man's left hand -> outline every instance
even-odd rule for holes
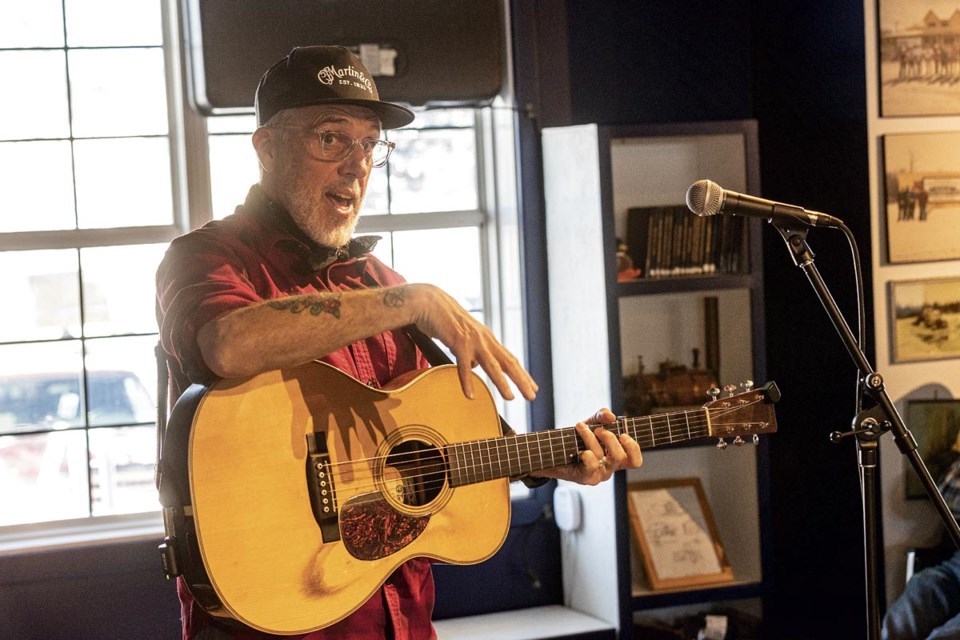
[[[625,433],[618,436],[601,425],[616,423],[616,416],[608,409],[601,409],[591,418],[576,425],[577,431],[586,447],[580,454],[579,463],[560,466],[533,472],[533,476],[548,477],[566,480],[585,485],[596,485],[610,478],[617,470],[640,467],[642,463],[642,454],[638,443],[631,437]]]

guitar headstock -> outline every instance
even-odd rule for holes
[[[754,388],[735,394],[731,392],[736,387],[726,387],[730,394],[726,397],[718,397],[719,391],[714,395],[715,399],[704,405],[708,419],[708,435],[721,439],[721,448],[726,447],[722,439],[728,437],[741,438],[737,442],[742,442],[742,436],[776,432],[776,417],[773,405],[780,400],[780,392],[775,382],[769,382],[761,387]]]

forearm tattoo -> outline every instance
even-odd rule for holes
[[[404,303],[405,287],[395,287],[388,289],[384,292],[383,302],[385,306],[393,308],[401,307]]]
[[[292,314],[300,313],[306,310],[313,316],[318,316],[323,313],[327,313],[339,319],[341,314],[340,311],[340,302],[338,294],[329,294],[325,295],[303,295],[283,300],[275,300],[268,303],[271,308],[278,310],[289,310]]]

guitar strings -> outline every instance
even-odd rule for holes
[[[473,465],[458,465],[454,468],[459,472],[460,479],[466,476],[467,482],[461,484],[468,484],[520,474],[526,471],[522,466],[516,473],[512,473],[512,466],[508,460],[507,473],[502,472],[504,464],[500,463],[498,473],[485,473],[484,470],[492,470],[494,465],[488,461],[481,464]],[[420,466],[421,473],[404,475],[401,477],[409,481],[413,481],[434,476],[432,480],[421,482],[420,489],[425,490],[435,489],[443,484],[447,478],[446,473],[450,467],[436,452],[430,455],[436,459],[436,463]],[[552,434],[547,439],[552,460],[556,458],[558,452],[561,459],[565,459],[565,454],[569,447],[565,439],[569,439],[569,433],[559,434],[563,431],[569,432],[569,429],[544,432],[536,432],[540,434]],[[363,471],[369,471],[372,480],[366,487],[359,485],[354,488],[362,490],[373,490],[377,488],[377,484],[373,479],[373,469],[359,461],[348,461],[337,465],[353,465],[361,470],[359,475],[364,476]],[[408,463],[413,461],[415,456],[419,457],[422,453],[412,453],[410,454],[394,454],[396,460],[406,457]],[[505,453],[510,454],[509,447],[499,447],[493,445],[498,457]],[[447,446],[452,447],[477,444],[484,441],[464,442]],[[702,433],[698,431],[695,436],[691,431],[691,437],[698,437],[710,435],[706,432]],[[489,459],[492,447],[487,447],[485,453]],[[689,439],[683,437],[670,439],[670,442]],[[382,458],[368,458],[368,461],[377,461]],[[530,460],[530,450],[528,449],[526,460]],[[543,447],[540,447],[540,457],[545,458],[542,452]],[[626,419],[632,422],[638,421],[638,419]],[[538,441],[538,445],[542,443],[542,436]],[[476,469],[481,469],[481,473],[476,473]],[[475,451],[474,453],[483,453],[483,451]],[[668,428],[668,432],[672,432],[672,428]],[[518,464],[522,464],[522,461],[518,460]],[[630,427],[626,425],[628,432]],[[664,428],[660,427],[661,433]],[[561,439],[556,437],[562,435]],[[559,443],[559,450],[556,448]]]
[[[497,439],[453,443],[444,447],[449,454],[451,448],[458,448],[462,449],[497,440],[489,446],[472,451],[468,451],[465,456],[474,457],[477,453],[486,455],[488,460],[479,464],[469,465],[458,465],[454,468],[459,472],[460,477],[466,476],[474,482],[494,479],[522,473],[527,471],[521,467],[516,474],[511,472],[512,466],[508,460],[508,473],[503,473],[503,463],[499,464],[499,473],[491,474],[481,472],[476,474],[476,469],[487,470],[492,470],[494,464],[489,461],[492,452],[496,453],[495,457],[500,458],[503,454],[510,455],[510,444],[514,444],[514,450],[518,452],[517,444]],[[562,461],[568,451],[573,428],[562,429],[540,432],[534,432],[539,436],[536,440],[540,459],[545,459],[543,452],[543,439],[547,440],[547,449],[553,463],[558,456]],[[428,449],[428,457],[436,458],[436,463],[420,466],[420,474],[402,476],[410,481],[439,474],[445,474],[450,465],[441,458],[435,449]],[[653,420],[661,421],[660,416],[654,416],[652,421],[646,417],[621,419],[615,424],[609,426],[613,432],[621,430],[616,428],[622,423],[643,421],[648,423],[651,428],[646,430],[652,432],[661,431],[660,442],[664,444],[664,426],[654,427]],[[383,460],[383,456],[368,458],[364,460],[354,460],[337,463],[331,466],[346,466],[353,465],[362,471],[366,469],[373,473],[368,463],[376,463]],[[424,455],[423,451],[404,454],[391,454],[397,467],[405,464],[411,464]],[[695,425],[691,423],[691,432],[688,437],[671,437],[676,431],[668,424],[666,442],[673,442],[708,436],[709,432],[698,432],[694,434],[692,429]],[[368,488],[372,489],[377,486],[373,482],[367,487],[359,486],[360,489]],[[631,426],[627,423],[622,430],[631,431]],[[531,460],[529,445],[526,460]],[[749,423],[738,422],[734,424],[742,426]],[[739,407],[734,407],[730,410],[741,409],[743,405]],[[655,436],[648,441],[653,444]],[[439,481],[444,483],[445,475]],[[705,419],[702,424],[708,424]],[[518,457],[518,464],[522,464]],[[498,446],[502,442],[504,446]]]
[[[334,463],[328,466],[340,475],[348,474],[344,467],[352,467],[357,477],[350,485],[351,489],[359,492],[379,490],[380,485],[374,477],[374,469],[389,458],[392,468],[415,465],[426,459],[413,474],[400,473],[399,481],[417,483],[420,491],[435,491],[448,481],[448,475],[456,472],[458,480],[464,480],[458,486],[524,474],[532,470],[523,466],[524,458],[528,464],[535,459],[546,460],[549,454],[551,462],[569,459],[568,454],[583,451],[574,427],[560,428],[517,435],[526,442],[510,441],[512,437],[485,439],[452,443],[411,452],[396,453]],[[642,447],[650,447],[710,436],[709,425],[723,427],[721,420],[761,401],[757,399],[749,403],[717,409],[699,409],[661,415],[618,418],[616,423],[603,426],[618,435],[625,432],[635,438]],[[735,428],[755,424],[762,427],[764,422],[729,422]],[[470,464],[478,454],[487,456],[484,460]],[[467,464],[459,464],[458,453],[462,455]],[[521,456],[520,449],[526,445],[526,456]],[[512,472],[514,461],[521,467]],[[447,458],[453,458],[458,464],[454,465]],[[504,465],[503,456],[508,458]],[[532,455],[534,449],[538,455]]]

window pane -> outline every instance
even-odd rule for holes
[[[0,299],[8,301],[0,315],[0,342],[9,342],[22,340],[47,340],[80,335],[80,303],[78,270],[76,249],[65,250],[0,252],[0,272],[6,275],[0,279]],[[0,370],[7,369],[17,370],[20,360],[12,361],[13,355],[0,351]],[[24,356],[29,362],[34,358]]]
[[[46,430],[59,430],[83,426],[84,414],[82,403],[82,371],[81,342],[76,340],[62,342],[9,345],[0,346],[0,434],[23,433]]]
[[[0,143],[0,189],[3,193],[4,201],[3,213],[0,217],[0,232],[66,229],[76,228],[71,153],[69,141],[40,141],[35,142],[14,142]]]
[[[210,136],[209,145],[211,190],[214,218],[220,219],[233,213],[236,206],[243,203],[250,187],[259,180],[258,162],[249,133],[234,135],[224,135]]]
[[[441,127],[473,127],[475,124],[475,111],[471,109],[452,109],[440,108],[415,111],[415,119],[413,125],[418,128]]]
[[[0,101],[0,139],[63,138],[69,136],[69,131],[66,68],[63,51],[0,51],[0,71],[6,87],[4,99]]]
[[[20,434],[39,431],[60,430],[89,426],[109,426],[154,423],[156,415],[156,368],[153,349],[157,336],[93,340],[87,343],[87,376],[83,376],[80,342],[76,341],[2,346],[0,350],[4,362],[0,377],[0,434]]]
[[[73,134],[77,137],[167,134],[168,126],[163,51],[155,49],[70,50],[69,55]]]
[[[238,133],[243,133],[249,136],[257,127],[255,115],[226,115],[207,118],[205,122],[209,134]],[[251,98],[254,96],[251,91]]]
[[[133,138],[125,139],[80,140],[75,142],[77,207],[79,226],[83,228],[102,228],[172,224],[173,216],[168,142],[166,138]]]
[[[373,168],[367,184],[367,189],[361,211],[361,215],[388,214],[390,210],[388,190],[388,177],[391,170],[389,166]]]
[[[0,436],[0,485],[4,486],[0,494],[0,525],[6,525],[83,517],[89,515],[87,453],[85,433],[81,431],[62,431],[26,436]]]
[[[151,244],[82,249],[80,254],[83,279],[84,336],[102,336],[135,333],[155,333],[157,329],[155,314],[155,291],[152,285],[158,265],[166,248],[167,244]]]
[[[408,213],[433,211],[474,210],[478,208],[477,163],[474,130],[444,130],[433,131],[399,130],[390,137],[398,144],[390,160],[391,208],[392,213]]]
[[[89,426],[110,426],[149,423],[154,422],[156,417],[156,364],[154,352],[157,336],[144,336],[87,340],[86,345],[86,363],[88,371],[89,411],[88,420]]]
[[[157,0],[65,0],[68,47],[85,46],[154,45],[160,46],[162,42],[161,2]]]
[[[468,310],[478,311],[483,309],[482,270],[478,229],[473,227],[460,228],[393,232],[394,268],[410,282],[424,282],[436,285],[451,295]],[[444,265],[442,269],[437,268],[437,264]]]
[[[90,450],[92,515],[97,516],[158,510],[160,506],[154,481],[154,466],[156,458],[156,439],[155,426],[144,427],[110,428],[90,430]]]
[[[32,0],[28,2],[16,2],[8,1],[0,4],[0,41],[8,48],[29,47],[63,47],[63,37],[61,0]]]

